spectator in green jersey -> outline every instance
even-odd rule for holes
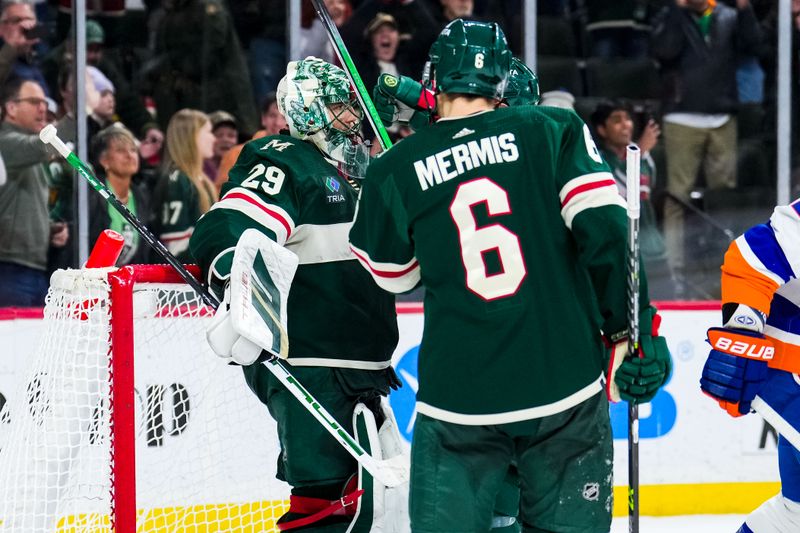
[[[166,149],[164,166],[154,196],[154,225],[156,235],[175,256],[184,261],[190,262],[189,241],[197,221],[211,206],[217,199],[216,189],[209,177],[204,174],[202,166],[204,159],[212,157],[215,138],[211,130],[211,122],[205,113],[191,109],[182,109],[173,116],[167,128],[165,145]]]

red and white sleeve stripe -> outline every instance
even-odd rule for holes
[[[617,205],[625,208],[626,204],[622,198],[613,176],[610,172],[597,172],[576,177],[567,182],[559,193],[561,204],[561,214],[566,226],[571,229],[572,222],[579,213],[587,209],[611,205]]]
[[[402,264],[379,262],[373,260],[369,257],[368,253],[356,247],[351,244],[350,247],[353,253],[359,261],[371,274],[378,285],[385,290],[395,293],[401,293],[412,289],[420,282],[420,269],[419,264],[416,258],[412,258],[408,263]]]
[[[172,255],[179,255],[189,249],[189,243],[195,227],[193,226],[185,230],[177,232],[170,232],[159,235],[159,239],[169,251]]]
[[[242,187],[236,187],[227,192],[221,200],[212,206],[210,210],[221,209],[227,209],[237,211],[249,217],[259,224],[271,230],[276,236],[276,242],[283,246],[295,229],[295,224],[290,215],[283,209],[277,205],[266,202],[256,194]]]

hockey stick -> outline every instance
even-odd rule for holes
[[[391,147],[392,143],[384,126],[380,119],[370,96],[358,72],[338,30],[322,0],[312,0],[314,7],[332,42],[335,52],[355,89],[358,100],[365,112],[369,122],[384,150]]]
[[[340,444],[353,457],[376,479],[389,487],[400,485],[408,480],[408,469],[401,454],[391,459],[379,461],[366,452],[344,428],[317,401],[297,380],[273,354],[268,353],[268,359],[264,363],[269,370],[303,405],[312,415]],[[58,136],[55,126],[47,125],[39,134],[41,141],[54,147],[79,174],[136,229],[143,238],[179,275],[201,298],[206,305],[215,310],[221,305],[208,291],[164,246],[146,226],[122,204],[106,186],[95,177],[92,171]]]
[[[637,145],[632,143],[627,146],[626,171],[626,182],[628,225],[628,266],[627,285],[629,338],[627,358],[638,357],[639,343],[639,228],[640,205],[641,153]],[[628,493],[629,533],[639,533],[639,427],[638,403],[628,402]]]
[[[767,402],[757,395],[751,403],[751,407],[782,436],[788,440],[795,449],[800,449],[800,432],[795,428],[782,416],[771,407]]]

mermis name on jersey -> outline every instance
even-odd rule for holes
[[[448,149],[414,162],[414,166],[421,188],[424,192],[430,187],[443,183],[465,172],[484,165],[517,161],[519,154],[513,133],[504,133],[502,134],[483,138],[456,145]]]

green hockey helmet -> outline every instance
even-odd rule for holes
[[[541,100],[538,78],[534,72],[523,62],[518,57],[512,58],[511,67],[505,91],[503,96],[509,106],[530,105],[537,105]]]
[[[435,83],[436,90],[445,93],[456,93],[476,95],[492,98],[502,98],[511,65],[512,56],[503,32],[497,23],[487,23],[455,19],[445,27],[431,47],[429,54],[429,64],[426,68],[426,77]]]

